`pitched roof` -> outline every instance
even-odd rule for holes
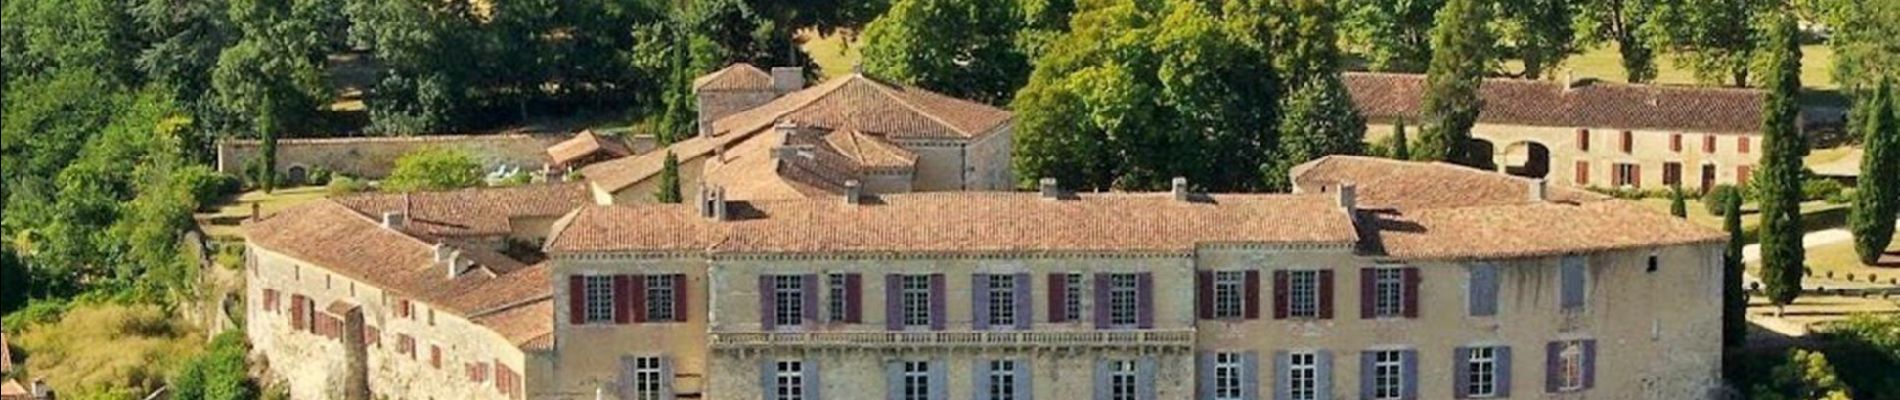
[[[1356,198],[1360,208],[1392,207],[1409,209],[1522,204],[1531,203],[1530,191],[1531,179],[1444,163],[1409,162],[1375,157],[1349,156],[1327,156],[1294,167],[1290,173],[1297,191],[1317,193],[1329,191],[1343,183],[1357,184]],[[1567,202],[1597,201],[1609,198],[1592,192],[1547,183],[1547,195],[1549,200]]]
[[[817,142],[822,143],[822,149],[841,156],[855,169],[903,169],[914,168],[917,157],[914,152],[891,143],[880,137],[863,133],[856,130],[847,129],[832,132],[822,135]]]
[[[418,192],[407,194],[377,193],[335,198],[335,202],[372,218],[380,219],[384,213],[408,211],[408,222],[405,228],[415,234],[445,238],[505,235],[512,232],[512,220],[527,217],[556,218],[578,206],[593,201],[584,185],[577,183],[558,183],[554,184],[535,184],[504,188],[478,188],[436,192]]]
[[[1533,203],[1452,208],[1432,208],[1361,213],[1374,233],[1361,245],[1363,249],[1395,258],[1411,260],[1448,260],[1497,259],[1583,253],[1623,249],[1720,242],[1727,239],[1725,234],[1620,199],[1576,204],[1552,203]]]
[[[718,91],[769,90],[772,86],[772,78],[768,72],[747,63],[735,63],[724,68],[695,78],[693,85],[694,91]]]
[[[1479,120],[1486,123],[1544,126],[1657,130],[1751,134],[1759,132],[1764,92],[1752,89],[1644,85],[1591,82],[1572,88],[1562,82],[1514,79],[1486,79],[1479,90],[1483,105]],[[1372,120],[1418,119],[1424,91],[1424,75],[1350,72],[1345,74],[1345,82],[1361,114]]]
[[[987,105],[956,99],[914,88],[886,83],[854,73],[782,96],[766,104],[714,121],[711,134],[693,137],[656,151],[595,164],[582,169],[582,173],[593,184],[606,191],[618,191],[657,175],[668,152],[675,154],[682,162],[711,155],[717,148],[727,148],[771,130],[781,122],[789,122],[803,129],[822,131],[850,130],[890,140],[925,139],[978,138],[994,132],[1013,118],[1011,113]]]
[[[488,328],[518,347],[530,350],[539,350],[535,344],[539,340],[551,340],[554,316],[553,309],[553,301],[548,296],[538,300],[473,318],[475,323]]]
[[[977,192],[889,194],[863,205],[849,205],[839,198],[733,203],[734,221],[721,222],[700,218],[692,205],[597,206],[580,208],[548,243],[553,252],[698,251],[725,253],[938,252],[993,252],[1102,251],[1106,252],[1189,251],[1208,243],[1325,244],[1351,245],[1358,237],[1347,215],[1326,196],[1270,195],[1215,195],[1196,202],[1177,201],[1170,194],[1083,194],[1067,200],[1042,199],[1035,193]]]
[[[584,130],[573,137],[549,147],[546,150],[554,164],[563,165],[599,152],[605,152],[614,157],[625,157],[633,154],[632,150],[625,144],[618,140],[599,135],[591,130]]]

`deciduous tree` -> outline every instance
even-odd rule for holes
[[[383,187],[393,191],[403,192],[420,191],[437,191],[480,186],[483,182],[482,165],[471,156],[462,151],[442,148],[432,148],[403,155],[396,160],[395,166],[388,177],[383,183]]]
[[[993,104],[1003,104],[1024,84],[1030,71],[1029,59],[1015,44],[1022,21],[1017,17],[1016,0],[897,0],[885,14],[869,24],[862,35],[864,70],[875,77],[891,79],[957,97]]]
[[[1445,4],[1446,0],[1423,0],[1403,1],[1381,0],[1350,0],[1340,3],[1346,12],[1341,31],[1346,36],[1350,51],[1362,57],[1372,70],[1415,73],[1425,71],[1432,53],[1433,41],[1430,31],[1437,23],[1436,15]]]
[[[1585,47],[1606,45],[1615,46],[1618,51],[1627,82],[1646,83],[1655,79],[1658,72],[1655,63],[1655,54],[1648,41],[1642,34],[1659,0],[1579,0],[1580,10],[1576,22],[1582,43]]]
[[[1718,82],[1740,87],[1749,85],[1752,63],[1760,46],[1766,42],[1755,37],[1754,22],[1764,13],[1777,11],[1784,3],[1770,0],[1673,0],[1657,2],[1644,34],[1654,48],[1665,49],[1675,58],[1676,64],[1693,72],[1703,82]]]

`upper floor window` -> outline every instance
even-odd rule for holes
[[[1084,275],[1080,273],[1069,273],[1064,275],[1065,284],[1064,287],[1064,296],[1062,306],[1064,310],[1064,314],[1068,319],[1073,320],[1080,319],[1084,315],[1082,301],[1085,282]]]
[[[775,391],[773,399],[778,400],[802,400],[806,399],[804,380],[804,370],[802,361],[788,360],[788,361],[777,361],[773,380]]]
[[[900,289],[902,316],[903,325],[907,327],[922,326],[929,326],[931,322],[931,280],[930,275],[902,275],[900,279]]]
[[[1139,297],[1138,285],[1139,277],[1135,274],[1110,274],[1108,277],[1109,326],[1133,326],[1139,323]]]
[[[1465,392],[1467,396],[1477,398],[1494,397],[1498,395],[1497,381],[1498,362],[1497,349],[1490,347],[1476,347],[1467,349],[1465,368],[1467,376]]]
[[[661,400],[663,387],[663,367],[660,357],[640,357],[632,360],[633,365],[632,378],[632,390],[633,400]]]
[[[1287,385],[1290,400],[1319,400],[1319,388],[1318,381],[1319,377],[1318,354],[1311,352],[1296,352],[1288,354],[1288,375],[1289,381]]]
[[[801,324],[804,310],[804,281],[801,276],[793,275],[779,275],[773,277],[773,323],[777,326],[796,326]]]
[[[1403,353],[1396,351],[1378,351],[1373,353],[1372,390],[1371,398],[1375,400],[1396,400],[1402,398],[1404,385],[1402,373],[1403,365]]]
[[[584,279],[585,323],[600,323],[611,322],[615,321],[614,292],[613,276],[586,276]],[[403,304],[407,304],[405,299]]]
[[[979,377],[979,379],[988,379],[988,394],[987,399],[994,400],[1017,400],[1017,374],[1018,362],[1011,360],[993,360],[989,362],[987,377]]]
[[[1240,318],[1244,316],[1245,298],[1245,285],[1246,271],[1214,271],[1213,275],[1214,280],[1213,285],[1214,294],[1213,305],[1213,318],[1220,319]]]
[[[848,320],[847,311],[848,278],[845,274],[834,273],[826,275],[827,302],[826,300],[827,321],[843,322]]]
[[[1015,296],[1017,280],[1013,275],[992,274],[984,275],[987,282],[982,283],[987,287],[983,294],[987,296],[987,310],[990,326],[1013,326],[1017,323],[1015,313],[1017,300]]]
[[[1288,315],[1295,318],[1318,318],[1320,314],[1320,271],[1312,270],[1298,270],[1288,272],[1289,281],[1287,286],[1289,291],[1288,298],[1289,302]]]
[[[1243,368],[1242,354],[1222,352],[1214,354],[1214,376],[1213,399],[1218,400],[1243,400],[1242,380]]]
[[[930,363],[925,361],[907,361],[902,363],[902,374],[901,379],[902,385],[900,398],[904,400],[931,400]]]
[[[1374,274],[1374,315],[1378,317],[1399,317],[1403,311],[1404,287],[1404,277],[1403,270],[1396,268],[1377,268],[1372,270]]]
[[[1111,360],[1108,365],[1109,379],[1109,400],[1138,400],[1139,393],[1136,361],[1132,360]]]
[[[1570,341],[1561,343],[1557,359],[1558,370],[1557,375],[1558,382],[1556,386],[1559,391],[1574,391],[1583,389],[1585,385],[1585,355],[1583,343],[1579,341]]]
[[[646,291],[645,295],[645,305],[646,321],[675,321],[677,317],[675,303],[678,282],[677,275],[648,275],[643,277]]]
[[[1575,311],[1583,309],[1586,303],[1586,295],[1585,280],[1586,276],[1585,259],[1577,256],[1570,256],[1562,259],[1560,269],[1560,301],[1562,309],[1566,311]]]

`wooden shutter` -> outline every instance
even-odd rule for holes
[[[821,303],[819,294],[820,290],[820,282],[819,275],[815,274],[805,274],[801,276],[801,323],[808,326],[815,323],[819,320],[818,315],[819,307]]]
[[[943,399],[948,400],[948,384],[947,373],[948,367],[947,362],[941,359],[934,359],[929,362],[928,379],[928,392],[931,399]]]
[[[802,382],[804,386],[804,394],[811,399],[823,399],[821,391],[823,386],[821,380],[822,376],[819,371],[820,363],[813,359],[807,359],[801,362],[801,372]],[[663,374],[663,378],[671,376]],[[661,393],[672,393],[669,391],[664,391]]]
[[[1545,381],[1546,393],[1559,393],[1561,386],[1560,372],[1561,368],[1561,356],[1562,342],[1553,342],[1547,342],[1546,348]]]
[[[1095,371],[1093,375],[1093,400],[1111,400],[1110,390],[1111,372],[1110,361],[1098,358],[1095,362]]]
[[[1419,384],[1417,363],[1418,359],[1416,350],[1405,350],[1400,352],[1401,358],[1401,397],[1405,399],[1418,399]]]
[[[1261,287],[1260,280],[1261,278],[1259,270],[1250,269],[1245,272],[1244,291],[1244,318],[1248,320],[1257,320],[1260,316],[1260,291]]]
[[[674,293],[673,313],[675,322],[685,322],[689,320],[688,315],[690,311],[690,307],[688,307],[690,297],[689,295],[688,282],[685,274],[673,274],[671,277]]]
[[[1752,178],[1752,167],[1747,165],[1737,166],[1736,185],[1748,185]]]
[[[887,330],[900,331],[904,329],[903,312],[901,293],[902,274],[886,274],[885,285],[885,314]]]
[[[1455,399],[1465,399],[1470,397],[1469,388],[1470,378],[1470,366],[1469,364],[1471,349],[1466,347],[1455,347],[1453,353],[1451,370],[1454,374],[1453,391]]]
[[[973,329],[978,330],[985,330],[989,328],[991,315],[989,311],[989,298],[988,294],[989,274],[972,274],[970,287],[971,293],[971,309]]]
[[[1258,400],[1260,391],[1259,384],[1259,363],[1257,351],[1247,351],[1242,354],[1242,366],[1241,381],[1242,396],[1243,400]]]
[[[1751,142],[1750,137],[1746,136],[1738,136],[1737,139],[1738,139],[1737,150],[1739,153],[1746,154],[1751,151]]]
[[[1589,179],[1590,163],[1587,161],[1580,160],[1575,162],[1574,173],[1575,171],[1574,183],[1580,186],[1588,185],[1590,183]]]
[[[1048,320],[1052,323],[1062,323],[1072,317],[1067,315],[1066,304],[1067,282],[1065,273],[1048,273],[1047,277],[1048,281],[1046,298],[1049,315]]]
[[[1291,400],[1290,373],[1290,353],[1283,350],[1273,352],[1272,358],[1274,362],[1272,400]]]
[[[1319,273],[1319,286],[1318,294],[1320,319],[1332,319],[1334,315],[1334,270],[1321,270]]]
[[[1583,258],[1576,256],[1562,258],[1560,269],[1560,304],[1563,309],[1568,310],[1584,307],[1586,302],[1585,295],[1585,262]]]
[[[1494,376],[1496,398],[1508,398],[1511,396],[1512,370],[1512,357],[1511,348],[1507,346],[1499,346],[1493,348],[1493,354],[1496,361],[1496,366]]]
[[[1474,316],[1493,316],[1497,314],[1498,268],[1493,264],[1480,264],[1471,266],[1468,291],[1469,315]]]
[[[1640,164],[1630,164],[1630,171],[1629,184],[1634,187],[1641,188],[1641,178],[1642,176]]]
[[[775,378],[776,368],[776,360],[768,357],[760,361],[758,378],[761,391],[766,394],[763,398],[770,399],[775,396],[771,395],[778,391]]]
[[[1361,315],[1361,319],[1373,319],[1377,317],[1376,312],[1376,303],[1377,293],[1376,278],[1377,268],[1360,268],[1359,300]]]
[[[944,274],[933,274],[929,276],[929,285],[930,295],[929,308],[930,316],[929,321],[931,330],[936,331],[940,331],[945,329],[946,321],[946,288]]]
[[[846,275],[846,322],[851,323],[863,323],[862,306],[863,296],[861,275],[857,273],[851,273]]]
[[[1621,132],[1620,142],[1621,150],[1625,153],[1633,153],[1633,132],[1626,130]]]
[[[991,395],[992,387],[990,379],[988,377],[991,371],[990,366],[990,360],[978,357],[973,361],[972,380],[975,384],[974,393],[975,400],[994,400]]]
[[[1672,152],[1681,152],[1683,145],[1683,135],[1680,133],[1672,133],[1670,139],[1670,148]]]
[[[641,322],[645,320],[644,316],[635,314],[644,314],[644,296],[638,295],[642,291],[636,290],[634,281],[638,280],[638,276],[626,275],[614,275],[613,280],[613,294],[614,322],[623,325],[632,322]],[[644,287],[644,281],[637,284]]]
[[[1581,152],[1588,152],[1590,149],[1590,131],[1587,129],[1578,129],[1576,134],[1577,146]]]
[[[1109,286],[1110,282],[1109,274],[1105,273],[1098,273],[1094,275],[1093,301],[1093,314],[1094,326],[1097,330],[1110,328]]]
[[[1707,153],[1712,154],[1716,152],[1716,142],[1717,140],[1715,135],[1705,135],[1703,144],[1704,152]]]
[[[1136,377],[1137,399],[1142,400],[1157,400],[1156,380],[1157,370],[1157,361],[1154,356],[1141,356],[1137,361]]]
[[[1014,290],[1012,297],[1015,314],[1015,328],[1025,330],[1031,328],[1033,319],[1033,301],[1031,297],[1033,281],[1031,275],[1027,273],[1018,273],[1013,276]],[[1027,364],[1023,366],[1019,370],[1028,368]],[[1018,385],[1023,384],[1019,380]]]
[[[585,324],[585,307],[587,300],[583,276],[569,276],[569,290],[568,292],[570,323],[576,325]]]
[[[1016,398],[1022,400],[1034,400],[1034,385],[1033,367],[1028,359],[1016,361],[1015,376],[1017,388],[1016,393]]]
[[[1376,352],[1372,351],[1360,351],[1360,358],[1359,378],[1360,388],[1360,398],[1365,399],[1374,399],[1374,387]]]
[[[1148,272],[1143,272],[1136,275],[1137,323],[1137,328],[1142,329],[1152,329],[1154,325],[1154,308],[1153,289],[1154,285],[1153,274]]]
[[[1582,340],[1581,344],[1583,352],[1582,359],[1583,389],[1589,389],[1594,388],[1596,371],[1597,344],[1596,340]]]
[[[304,297],[299,294],[294,294],[290,297],[292,302],[291,309],[290,327],[294,331],[300,331],[304,330],[304,308],[302,304]]]
[[[886,394],[886,400],[902,400],[904,388],[902,371],[904,362],[900,360],[888,361],[885,366]]]
[[[1199,352],[1197,355],[1197,377],[1196,381],[1197,393],[1196,398],[1204,400],[1211,399],[1214,393],[1215,387],[1215,365],[1216,353],[1212,352]]]
[[[773,275],[759,275],[757,279],[760,323],[763,331],[770,331],[776,329],[776,309],[774,303],[774,289]]]
[[[1214,273],[1211,271],[1201,270],[1196,272],[1196,305],[1198,317],[1205,320],[1214,318]]]
[[[1316,350],[1315,357],[1317,362],[1316,383],[1318,394],[1315,398],[1324,399],[1329,399],[1333,398],[1333,380],[1334,363],[1333,354],[1327,350]]]
[[[1419,305],[1420,285],[1422,278],[1420,269],[1416,267],[1408,267],[1401,270],[1403,280],[1402,301],[1402,311],[1403,317],[1410,319],[1415,319],[1419,317]]]
[[[1274,319],[1279,320],[1287,319],[1288,315],[1290,296],[1289,273],[1285,270],[1275,270],[1273,273]]]

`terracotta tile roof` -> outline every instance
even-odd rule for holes
[[[695,78],[693,85],[694,91],[721,90],[770,90],[772,86],[772,79],[768,72],[747,63],[736,63],[724,68]]]
[[[783,143],[785,135],[781,132],[774,130],[758,134],[755,138],[738,143],[725,153],[723,161],[708,161],[701,177],[703,183],[725,187],[727,199],[736,200],[776,200],[797,199],[840,192],[842,179],[834,185],[828,180],[810,176],[799,166],[773,158],[772,150]]]
[[[527,350],[540,350],[552,347],[535,343],[544,340],[551,342],[554,317],[552,298],[544,297],[533,302],[517,305],[488,314],[474,317],[474,322],[491,330],[518,347]]]
[[[889,140],[977,138],[994,132],[1014,117],[1009,112],[982,104],[947,97],[919,89],[889,84],[856,73],[788,94],[763,105],[714,121],[711,135],[694,137],[653,152],[595,164],[582,169],[582,174],[594,185],[605,191],[615,192],[656,176],[668,151],[672,152],[683,162],[712,155],[715,148],[730,147],[739,142],[750,140],[781,122],[791,122],[804,129],[823,131],[851,130]]]
[[[13,362],[10,350],[9,342],[6,340],[4,332],[0,332],[0,374],[4,374],[13,370]]]
[[[846,158],[854,169],[874,169],[878,170],[897,169],[913,169],[916,163],[917,155],[909,150],[891,143],[880,137],[848,129],[827,133],[815,142],[823,144],[821,148]]]
[[[13,399],[31,399],[31,393],[28,388],[14,379],[7,379],[3,382],[0,382],[0,399],[12,400]]]
[[[606,137],[597,134],[590,130],[584,130],[573,137],[549,147],[546,151],[555,165],[564,165],[599,152],[605,152],[614,158],[629,156],[633,154],[632,150],[625,144],[616,139]]]
[[[1310,193],[1328,192],[1342,183],[1353,183],[1357,185],[1356,199],[1360,208],[1394,207],[1404,209],[1523,204],[1531,203],[1530,190],[1531,179],[1444,163],[1407,162],[1375,157],[1347,156],[1328,156],[1296,166],[1291,172],[1296,191]],[[1547,182],[1547,197],[1554,201],[1573,202],[1605,200],[1606,196]]]
[[[1067,200],[1046,200],[1033,193],[976,192],[890,194],[855,207],[839,198],[733,203],[734,221],[720,222],[699,218],[693,205],[594,206],[581,208],[548,242],[551,252],[673,251],[703,251],[719,253],[936,252],[1075,251],[1188,251],[1208,243],[1351,244],[1358,238],[1349,217],[1327,196],[1263,195],[1214,195],[1204,201],[1182,202],[1167,194],[1083,194]]]
[[[1497,259],[1582,253],[1700,243],[1717,243],[1727,239],[1725,234],[1621,200],[1576,204],[1546,203],[1454,208],[1439,208],[1361,213],[1372,235],[1362,245],[1362,250],[1406,260],[1450,260]]]
[[[453,238],[504,235],[512,232],[511,219],[527,217],[557,217],[583,204],[592,202],[591,195],[581,183],[561,183],[557,184],[535,184],[505,188],[480,188],[438,192],[418,192],[406,195],[386,193],[368,194],[336,198],[335,202],[379,221],[384,212],[399,212],[409,209],[409,221],[405,228],[415,234],[437,237]]]
[[[1687,131],[1695,132],[1753,134],[1759,132],[1764,94],[1760,90],[1746,89],[1642,85],[1593,82],[1568,90],[1564,82],[1512,79],[1486,79],[1479,94],[1485,103],[1479,121],[1488,123],[1544,126]],[[1345,74],[1345,81],[1361,114],[1372,120],[1418,119],[1424,84],[1424,75],[1350,72]]]

